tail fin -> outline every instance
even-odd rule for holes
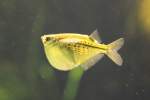
[[[109,46],[109,47],[107,55],[110,59],[118,65],[121,66],[123,62],[123,61],[121,57],[117,51],[122,47],[124,43],[124,39],[122,38],[119,39],[107,45]]]

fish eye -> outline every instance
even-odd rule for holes
[[[45,40],[46,41],[48,41],[52,39],[50,37],[46,37]]]

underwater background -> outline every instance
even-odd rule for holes
[[[74,100],[143,100],[150,100],[150,0],[0,0],[0,100]],[[95,30],[97,28],[104,43],[109,43],[121,37],[125,38],[125,43],[119,52],[124,60],[124,64],[120,67],[115,64],[106,56],[90,69],[82,73],[79,68],[72,74],[54,69],[48,62],[45,56],[40,36],[44,34],[49,34],[53,33],[66,32],[89,34]],[[68,78],[69,74],[73,76]],[[76,92],[72,92],[75,88]],[[69,85],[68,89],[65,88]],[[69,99],[73,94],[74,96]]]

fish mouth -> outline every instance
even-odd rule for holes
[[[43,36],[41,36],[42,43],[45,44],[46,42],[46,38],[44,34]]]

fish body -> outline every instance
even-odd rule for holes
[[[96,62],[97,62],[105,55],[106,55],[112,59],[116,64],[121,65],[122,65],[122,59],[118,53],[116,52],[120,49],[124,42],[124,40],[125,39],[121,38],[115,41],[110,44],[102,44],[100,39],[98,35],[98,31],[96,29],[90,36],[76,33],[64,33],[45,35],[41,36],[42,41],[44,46],[45,53],[47,57],[48,60],[53,67],[59,70],[67,71],[79,66],[83,67],[86,70],[93,66]]]

